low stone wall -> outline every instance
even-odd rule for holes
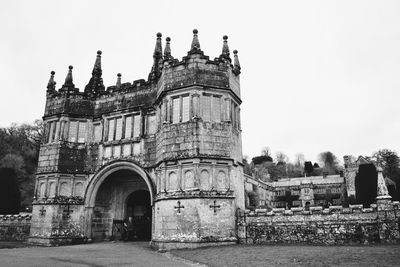
[[[251,212],[247,210],[238,212],[238,238],[240,243],[249,244],[305,243],[306,244],[321,244],[325,245],[348,244],[389,243],[396,243],[400,242],[399,224],[400,220],[400,203],[388,201],[376,204],[372,204],[370,208],[365,208],[361,205],[350,205],[349,209],[341,206],[332,206],[326,209],[322,209],[322,207],[310,207],[309,211],[302,208],[293,208],[289,210],[281,209],[274,209],[268,213],[266,210],[258,210]]]
[[[30,230],[31,218],[31,213],[21,213],[23,214],[9,215],[0,215],[0,241],[26,241],[29,235]]]

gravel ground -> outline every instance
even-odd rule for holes
[[[194,266],[189,263],[169,256],[165,253],[159,253],[154,251],[149,247],[148,242],[105,242],[103,243],[97,243],[81,245],[54,247],[28,247],[8,249],[10,248],[0,249],[0,267],[27,266],[55,266],[59,267],[70,266],[89,266],[93,267],[108,266],[139,266],[148,267],[152,266],[169,267]]]
[[[353,246],[299,246],[295,245],[287,246],[282,245],[272,246],[261,246],[237,245],[235,246],[217,247],[203,248],[191,250],[176,250],[171,252],[173,255],[210,266],[309,266],[400,266],[400,245],[383,245]]]

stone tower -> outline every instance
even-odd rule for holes
[[[44,117],[45,133],[41,147],[37,172],[30,242],[51,245],[67,244],[95,240],[120,239],[120,224],[126,217],[133,217],[136,232],[134,238],[149,239],[154,247],[164,249],[215,244],[230,244],[236,242],[235,214],[238,208],[244,209],[244,186],[241,145],[240,110],[240,66],[236,49],[232,61],[226,35],[224,36],[221,55],[211,61],[200,48],[198,31],[194,30],[190,51],[180,62],[171,55],[171,39],[167,36],[164,52],[162,48],[161,34],[158,32],[153,57],[153,65],[147,80],[137,80],[132,83],[122,83],[121,74],[117,75],[116,85],[105,88],[102,78],[101,51],[98,51],[91,77],[82,93],[73,83],[72,65],[63,84],[57,91],[53,71],[47,87],[47,99]]]

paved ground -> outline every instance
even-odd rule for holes
[[[210,266],[293,266],[400,266],[400,245],[339,246],[301,246],[297,245],[253,246],[235,245],[237,246],[232,246],[212,248],[202,248],[194,250],[179,250],[171,252],[176,256],[181,257]]]
[[[189,262],[185,263],[184,261],[175,259],[168,253],[158,253],[150,249],[147,242],[139,242],[129,243],[117,242],[115,243],[110,242],[106,243],[98,243],[82,245],[55,247],[35,247],[9,248],[0,249],[0,267],[25,266],[55,266],[59,267],[68,266],[91,266],[95,267],[100,266],[157,266],[168,267],[193,266]]]
[[[0,263],[0,267],[7,266],[55,266],[59,267],[68,266],[156,266],[168,267],[193,266],[295,266],[400,266],[400,245],[362,246],[300,246],[296,245],[260,246],[249,246],[243,245],[203,248],[191,250],[178,250],[167,253],[159,253],[150,249],[147,242],[109,242],[70,246],[56,247],[26,247],[21,243],[0,242]],[[12,246],[16,248],[7,248]]]

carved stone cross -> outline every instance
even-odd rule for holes
[[[209,207],[214,209],[214,214],[215,214],[217,210],[215,209],[222,207],[220,205],[216,205],[216,201],[215,199],[213,205],[210,205]]]
[[[181,213],[181,209],[185,208],[184,207],[183,204],[182,206],[180,201],[177,202],[178,206],[173,207],[176,209],[177,209],[177,213],[180,214]]]
[[[40,212],[40,216],[44,216],[46,212],[46,209],[45,211],[44,206],[42,206],[42,208],[38,211]]]

